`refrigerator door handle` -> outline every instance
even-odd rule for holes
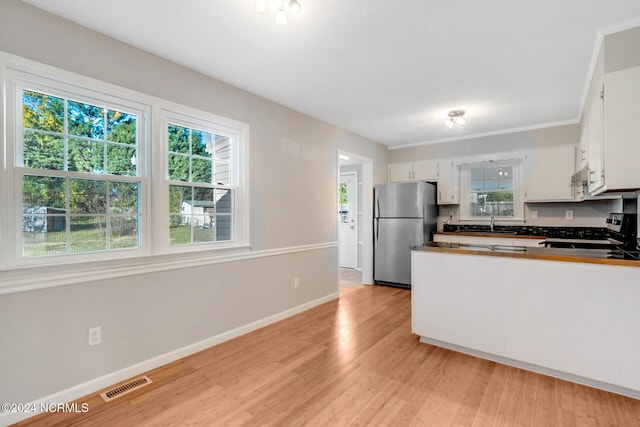
[[[380,223],[379,219],[376,218],[375,221],[376,225],[376,229],[374,246],[376,247],[378,246],[379,236],[379,231]]]

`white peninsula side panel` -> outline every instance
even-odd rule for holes
[[[640,399],[640,267],[635,267],[503,257],[416,250],[412,254],[412,329],[423,341],[623,394]]]

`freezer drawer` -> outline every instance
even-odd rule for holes
[[[409,286],[411,282],[411,246],[424,244],[425,239],[423,218],[377,218],[374,225],[374,281],[379,282],[386,282]]]

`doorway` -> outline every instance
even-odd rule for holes
[[[357,267],[358,247],[358,227],[359,223],[358,218],[358,174],[355,172],[348,172],[340,173],[339,191],[339,210],[338,214],[339,230],[339,267],[354,269]]]
[[[342,151],[338,151],[338,166],[339,174],[335,177],[339,196],[343,185],[342,175],[351,173],[356,175],[354,195],[352,196],[355,206],[349,210],[354,214],[352,218],[343,218],[341,211],[341,203],[338,203],[337,227],[338,247],[338,265],[343,266],[341,245],[345,242],[350,248],[354,247],[341,235],[343,227],[345,232],[353,230],[356,238],[355,249],[355,267],[349,267],[361,274],[361,284],[373,284],[373,236],[372,232],[373,214],[373,160],[368,158]],[[349,186],[347,182],[343,191],[349,193]],[[354,229],[350,228],[350,224],[354,225]]]

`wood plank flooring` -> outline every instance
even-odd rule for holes
[[[640,401],[465,355],[419,342],[410,327],[410,291],[380,286],[351,286],[342,288],[341,298],[147,373],[154,383],[106,404],[96,394],[77,400],[90,406],[85,414],[43,414],[19,423],[23,426],[301,426],[361,426],[365,425],[426,426],[640,426]]]

